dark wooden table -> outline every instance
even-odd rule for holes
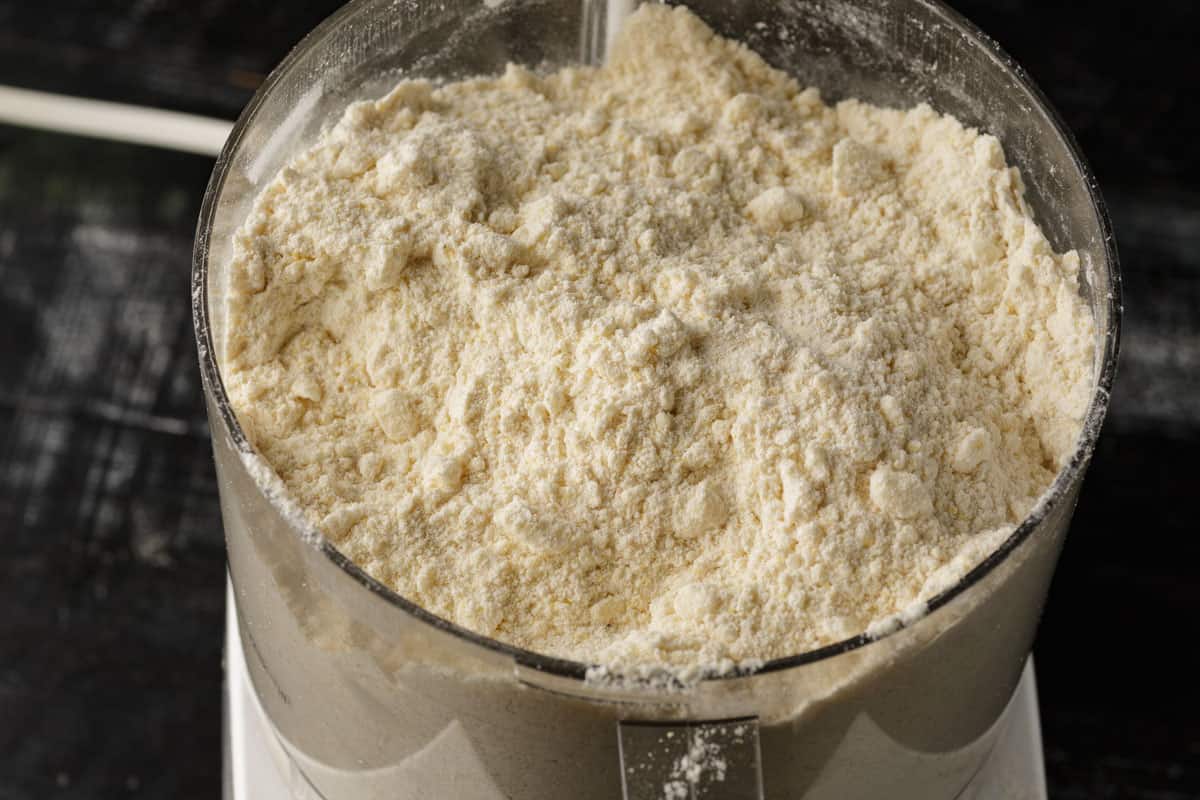
[[[219,795],[224,556],[216,492],[191,332],[187,292],[192,234],[211,159],[155,149],[0,126],[0,633],[0,800],[83,797],[213,798]],[[953,4],[1000,40],[1035,76],[1074,127],[1110,202],[1123,257],[1127,296],[1126,336],[1118,388],[1052,592],[1036,650],[1050,787],[1053,798],[1200,798],[1200,710],[1191,684],[1200,676],[1200,648],[1190,641],[1198,631],[1200,400],[1200,88],[1200,4],[1126,0],[1089,9],[1068,0],[959,0]],[[49,0],[0,0],[0,83],[233,118],[275,61],[338,2]]]

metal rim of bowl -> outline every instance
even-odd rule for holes
[[[1116,243],[1109,215],[1095,178],[1074,137],[1057,110],[1028,74],[997,42],[941,0],[915,0],[937,14],[988,55],[1024,89],[1051,124],[1053,131],[1066,145],[1076,169],[1083,179],[1104,241],[1108,320],[1100,369],[1075,450],[1032,511],[1000,546],[949,588],[928,600],[926,611],[916,622],[929,616],[981,581],[1032,535],[1042,521],[1060,505],[1073,483],[1081,481],[1105,418],[1118,360],[1122,311],[1122,291]],[[241,455],[257,454],[244,433],[231,406],[216,359],[209,314],[207,285],[209,244],[215,213],[233,157],[243,136],[277,83],[323,35],[357,12],[363,0],[353,0],[310,31],[271,72],[240,115],[217,160],[204,196],[194,244],[191,287],[193,319],[204,389],[213,397],[223,424]],[[520,665],[561,677],[583,681],[592,665],[583,662],[541,654],[470,631],[415,604],[366,573],[339,550],[318,529],[305,523],[304,539],[318,543],[320,552],[367,590],[420,621],[481,647],[513,657]],[[755,668],[706,675],[703,680],[721,680],[784,670],[831,658],[891,636],[901,628],[883,636],[870,636],[865,632],[809,651],[767,660]]]

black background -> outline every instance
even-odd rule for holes
[[[211,799],[219,795],[224,557],[216,491],[191,332],[187,292],[192,234],[212,159],[0,125],[0,592],[0,799],[138,796]],[[1053,798],[1200,798],[1200,706],[1191,685],[1200,675],[1197,579],[1200,409],[1200,59],[1197,55],[1200,3],[959,0],[952,4],[1000,41],[1031,72],[1074,128],[1109,201],[1122,253],[1127,305],[1124,350],[1112,410],[1086,483],[1036,646],[1049,784]],[[0,0],[0,83],[234,118],[270,67],[338,2],[239,0]]]

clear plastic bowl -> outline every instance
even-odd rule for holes
[[[194,253],[193,308],[242,641],[254,690],[302,784],[328,798],[629,798],[660,797],[687,743],[704,739],[726,769],[702,771],[694,796],[732,798],[954,798],[984,761],[1030,648],[1050,578],[1105,411],[1116,362],[1120,305],[1117,260],[1110,224],[1093,178],[1061,121],[1023,72],[994,42],[947,8],[930,0],[788,0],[697,0],[688,5],[720,33],[744,41],[774,65],[821,89],[827,100],[850,96],[900,108],[922,102],[996,135],[1026,181],[1026,198],[1055,249],[1080,251],[1084,292],[1097,321],[1095,391],[1075,453],[1041,503],[997,552],[932,602],[927,616],[877,641],[862,635],[820,649],[768,662],[752,674],[705,680],[687,689],[605,688],[584,682],[587,665],[528,652],[462,629],[406,601],[358,569],[294,513],[245,438],[222,385],[219,357],[223,333],[222,300],[231,239],[258,194],[290,156],[309,145],[352,101],[383,94],[401,77],[455,78],[499,72],[509,60],[534,67],[599,62],[610,33],[635,4],[611,0],[507,0],[493,7],[465,0],[357,0],[308,35],[271,75],[242,115],[216,166],[204,203]]]

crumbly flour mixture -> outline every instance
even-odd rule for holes
[[[1005,165],[1000,143],[924,106],[900,112],[849,101],[830,107],[744,47],[720,38],[687,10],[647,5],[629,19],[607,65],[539,75],[512,65],[503,76],[441,85],[407,81],[379,101],[360,103],[265,190],[236,240],[228,309],[226,383],[245,430],[315,524],[365,570],[413,601],[474,631],[553,655],[617,665],[719,665],[788,655],[839,640],[913,607],[966,572],[1026,514],[1073,450],[1091,387],[1093,322],[1076,288],[1077,256],[1054,254],[1023,204],[1020,176]]]

